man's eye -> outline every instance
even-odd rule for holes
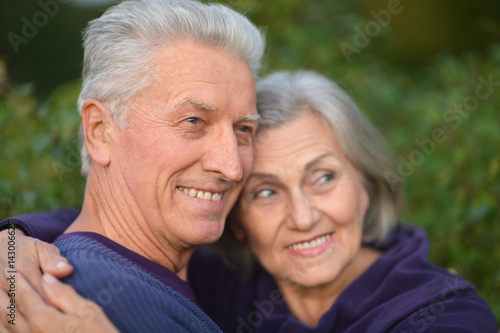
[[[237,126],[239,127],[235,127],[235,135],[237,136],[239,145],[246,145],[244,146],[252,145],[252,143],[254,132],[254,128],[251,126]]]
[[[192,117],[185,120],[190,123],[191,123],[196,125],[200,123],[199,119],[194,117]]]
[[[274,194],[275,194],[275,191],[268,189],[264,189],[255,193],[254,198],[256,198],[263,199],[268,198]]]

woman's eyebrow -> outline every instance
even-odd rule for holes
[[[305,165],[304,170],[306,171],[313,167],[314,165],[323,159],[330,156],[335,157],[335,155],[334,154],[330,152],[325,152],[327,153],[322,154],[310,161]]]
[[[265,173],[259,172],[252,172],[249,176],[247,180],[247,181],[251,179],[252,178],[259,178],[271,180],[279,180],[279,178],[277,175]]]

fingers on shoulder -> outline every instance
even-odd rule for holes
[[[102,309],[92,302],[79,295],[72,286],[65,284],[58,280],[50,274],[44,274],[42,279],[44,292],[49,302],[62,312],[79,316],[86,315],[93,313],[101,313]]]
[[[55,245],[38,241],[36,244],[38,258],[40,265],[42,271],[56,276],[62,278],[68,276],[73,270],[72,266],[68,263],[67,259],[60,254],[60,251]]]

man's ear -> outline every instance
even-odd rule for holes
[[[87,150],[93,161],[99,165],[104,166],[108,165],[110,163],[111,149],[111,135],[114,129],[115,125],[113,120],[102,103],[100,101],[93,99],[89,99],[84,102],[81,112],[82,116],[82,120],[83,138],[84,138]]]

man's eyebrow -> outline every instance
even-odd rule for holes
[[[178,104],[179,106],[187,102],[199,109],[205,111],[213,112],[217,114],[218,112],[219,114],[219,110],[217,107],[205,104],[194,100],[189,98],[187,98],[183,100]],[[241,117],[239,121],[249,121],[254,122],[259,120],[261,115],[257,114],[246,114]]]
[[[335,157],[335,155],[334,154],[330,152],[327,152],[317,157],[310,161],[305,165],[304,170],[306,170],[306,171],[313,167],[313,166],[321,160],[327,157],[331,156]]]
[[[246,114],[248,115],[244,115],[241,117],[241,121],[247,121],[254,122],[260,120],[261,118],[259,114]]]
[[[197,108],[204,111],[208,111],[218,113],[218,108],[214,106],[212,106],[187,98],[180,102],[179,105],[181,105],[187,102],[191,104]]]

